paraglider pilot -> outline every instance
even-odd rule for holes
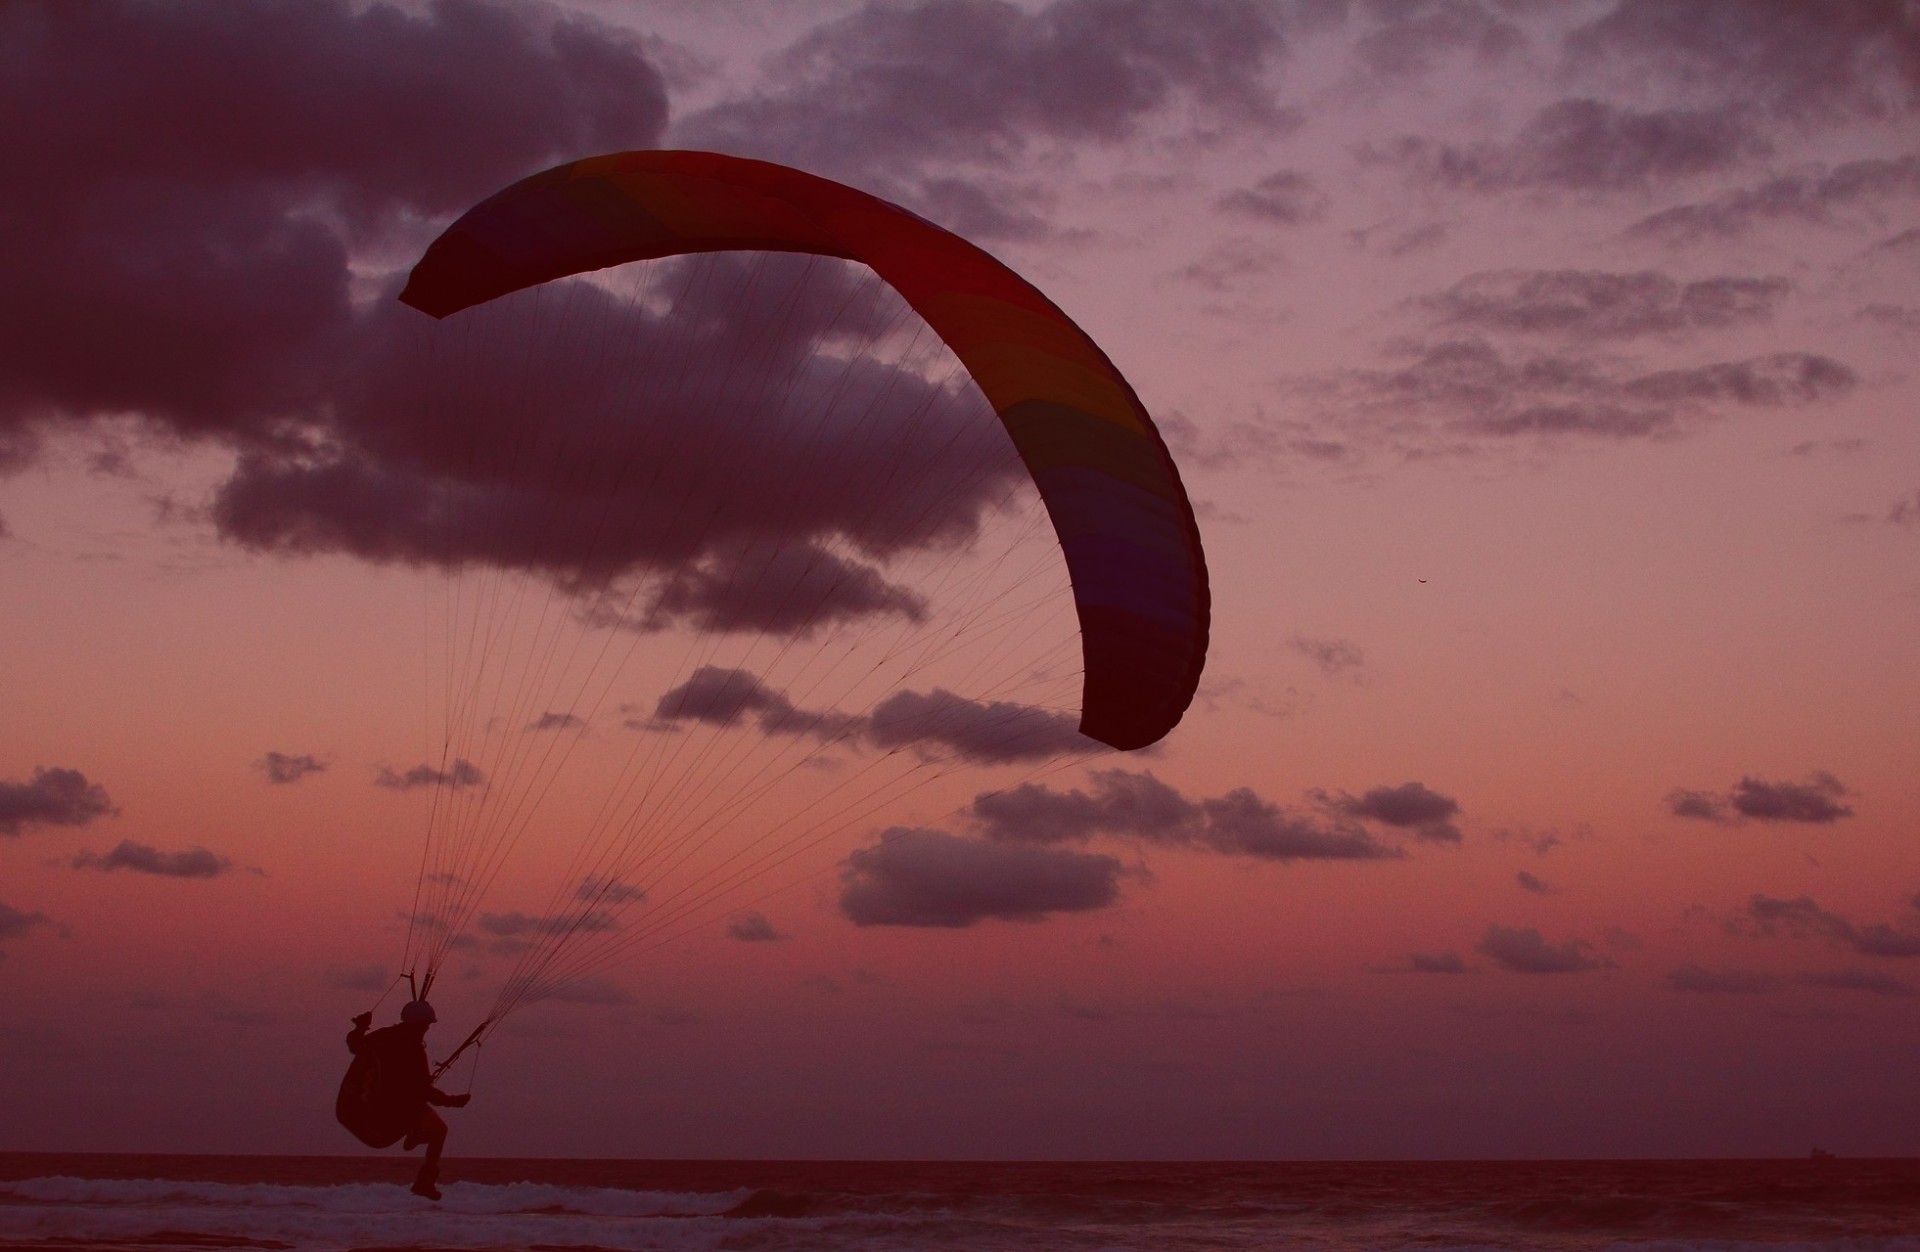
[[[385,1147],[404,1137],[403,1151],[425,1144],[427,1152],[411,1191],[430,1200],[442,1198],[436,1184],[448,1127],[432,1106],[459,1108],[468,1104],[471,1094],[449,1095],[435,1088],[424,1042],[427,1031],[438,1018],[426,1000],[413,1000],[403,1007],[398,1024],[370,1032],[372,1013],[359,1014],[345,1042],[355,1058],[342,1085],[336,1108],[338,1119],[368,1146]]]

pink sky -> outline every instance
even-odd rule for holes
[[[379,354],[410,327],[384,297],[429,239],[465,207],[525,173],[596,151],[679,145],[783,161],[869,189],[974,239],[1034,281],[1109,351],[1164,428],[1199,512],[1214,589],[1214,636],[1199,700],[1155,753],[1058,768],[968,760],[704,913],[689,934],[590,971],[585,994],[526,1007],[488,1043],[452,1152],[570,1156],[1305,1157],[1914,1154],[1920,1115],[1910,1065],[1920,1026],[1920,433],[1911,360],[1920,335],[1920,33],[1895,0],[1595,0],[1591,4],[1094,1],[710,6],[601,2],[570,7],[15,4],[1,20],[0,144],[11,249],[0,262],[0,633],[7,711],[0,727],[0,1149],[348,1152],[328,1112],[347,1023],[398,974],[429,799],[377,782],[430,759],[426,613],[439,573],[364,561],[344,541],[285,556],[285,496],[236,498],[289,464],[288,435],[350,447]],[[936,827],[1000,903],[936,917],[893,894],[930,845],[877,843],[888,827]],[[485,907],[537,912],[595,795],[585,766]],[[634,741],[614,705],[648,709],[686,662],[653,636],[579,741],[610,760]],[[493,1001],[500,930],[449,964],[435,1044],[449,1047]],[[1080,886],[1049,895],[1007,868],[1046,863]],[[1121,801],[1151,791],[1178,820],[1150,828]],[[314,766],[270,782],[267,753]]]

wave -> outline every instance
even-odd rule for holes
[[[1402,1206],[1335,1190],[1309,1197],[1263,1186],[1183,1187],[1130,1178],[1093,1186],[1037,1186],[1033,1177],[1002,1175],[1004,1189],[900,1178],[880,1186],[823,1170],[813,1185],[741,1186],[726,1190],[653,1190],[526,1181],[446,1183],[440,1205],[411,1196],[402,1185],[359,1182],[312,1184],[42,1177],[0,1182],[0,1252],[55,1245],[133,1252],[419,1249],[597,1252],[796,1252],[817,1249],[838,1252],[989,1252],[1041,1248],[1063,1252],[1199,1252],[1376,1252],[1383,1249],[1452,1252],[1487,1249],[1572,1252],[1920,1252],[1920,1238],[1897,1226],[1837,1222],[1812,1239],[1805,1230],[1743,1238],[1688,1205],[1684,1214],[1617,1197],[1560,1196],[1514,1204],[1478,1194],[1464,1206]]]

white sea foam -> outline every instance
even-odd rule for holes
[[[0,1183],[0,1239],[123,1240],[163,1231],[186,1231],[291,1244],[319,1252],[372,1245],[471,1248],[524,1247],[535,1243],[589,1245],[617,1249],[714,1247],[736,1223],[719,1217],[750,1193],[674,1193],[556,1186],[530,1182],[496,1185],[456,1182],[443,1187],[444,1200],[437,1205],[413,1196],[402,1186],[365,1184],[306,1186],[52,1177]]]

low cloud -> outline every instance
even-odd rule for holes
[[[1415,181],[1452,190],[1486,193],[1528,189],[1586,192],[1641,191],[1664,181],[1726,170],[1767,148],[1737,109],[1635,111],[1592,99],[1574,98],[1541,108],[1509,142],[1447,143],[1421,136],[1406,136],[1385,145],[1363,147],[1364,159],[1394,165]]]
[[[1118,897],[1123,868],[1116,858],[1067,850],[969,838],[933,829],[891,828],[875,844],[850,854],[842,876],[841,913],[856,925],[965,928],[987,919],[1038,922],[1053,914],[1091,911],[1110,906]]]
[[[1920,156],[1910,155],[1895,159],[1866,158],[1815,171],[1778,176],[1751,187],[1734,189],[1702,202],[1680,205],[1651,214],[1628,227],[1627,237],[1678,246],[1738,237],[1765,223],[1828,225],[1840,223],[1844,209],[1867,208],[1891,198],[1920,195]]]
[[[991,763],[1043,760],[1090,749],[1094,745],[1078,732],[1078,718],[1014,703],[973,701],[938,688],[928,693],[898,692],[876,706],[865,730],[866,738],[880,748],[905,747],[945,749],[968,761]]]
[[[85,851],[76,854],[69,863],[73,869],[90,869],[108,872],[124,869],[134,872],[172,878],[201,879],[217,877],[232,869],[230,860],[202,847],[176,852],[165,852],[127,839],[104,855]]]
[[[44,913],[37,911],[29,913],[0,902],[0,942],[23,937],[36,928],[52,924]]]
[[[1508,269],[1472,274],[1443,291],[1422,298],[1419,304],[1443,323],[1487,332],[1564,335],[1584,339],[1620,339],[1724,328],[1768,320],[1792,287],[1788,280],[1778,277],[1756,278],[1724,276],[1683,283],[1656,271],[1624,273],[1571,270],[1544,271]]]
[[[1410,972],[1430,974],[1458,974],[1465,973],[1467,969],[1465,962],[1457,955],[1452,953],[1424,954],[1416,953],[1408,957],[1408,968]]]
[[[1901,928],[1884,923],[1858,924],[1840,914],[1821,908],[1811,895],[1787,899],[1755,894],[1744,911],[1725,924],[1728,932],[1749,937],[1786,937],[1798,939],[1818,939],[1865,956],[1888,958],[1920,958],[1920,929],[1911,924]]]
[[[1043,760],[1090,749],[1093,743],[1079,734],[1076,717],[1016,703],[975,701],[943,689],[895,692],[864,716],[803,708],[747,670],[705,666],[659,698],[651,722],[634,723],[639,729],[659,729],[690,721],[726,728],[750,722],[767,734],[811,736],[830,743],[862,744],[885,750],[910,748],[930,758],[946,754],[983,765]]]
[[[1527,41],[1519,28],[1496,15],[1487,6],[1467,0],[1433,4],[1409,4],[1375,0],[1358,11],[1375,24],[1355,45],[1355,57],[1366,70],[1383,79],[1394,80],[1420,76],[1432,70],[1442,57],[1465,57],[1484,67],[1507,60],[1524,50]]]
[[[616,905],[636,902],[646,899],[646,890],[609,876],[591,875],[584,879],[575,894],[575,898],[583,903]]]
[[[1675,790],[1666,797],[1667,808],[1674,816],[1725,824],[1745,819],[1770,823],[1829,824],[1853,815],[1853,810],[1840,802],[1850,791],[1832,774],[1816,770],[1805,783],[1763,781],[1750,776],[1741,778],[1729,792],[1723,794],[1687,789]]]
[[[1882,0],[1785,0],[1757,9],[1750,0],[1619,0],[1567,38],[1564,48],[1568,72],[1625,76],[1637,83],[1652,81],[1758,108],[1802,127],[1814,119],[1831,120],[1896,118],[1920,103],[1920,38],[1909,8]]]
[[[484,775],[477,767],[464,759],[457,759],[449,769],[442,771],[424,763],[400,773],[387,766],[378,767],[374,781],[375,785],[392,790],[405,791],[428,787],[443,787],[455,789],[477,786],[485,781]]]
[[[1138,840],[1159,845],[1276,861],[1393,859],[1405,855],[1399,849],[1382,843],[1355,822],[1287,810],[1242,787],[1216,797],[1193,799],[1149,773],[1109,770],[1091,772],[1089,789],[1058,790],[1031,782],[1006,791],[979,794],[970,812],[991,841],[1037,845],[1085,841],[1098,836]]]
[[[31,825],[79,827],[116,812],[104,787],[90,782],[81,771],[61,767],[37,768],[27,782],[0,781],[0,836],[16,836]]]
[[[1522,870],[1516,874],[1516,882],[1522,889],[1531,893],[1545,895],[1554,893],[1555,889],[1549,884],[1530,872]]]
[[[255,768],[260,770],[270,784],[282,785],[294,783],[310,775],[325,771],[328,765],[311,755],[302,754],[298,755],[285,754],[277,751],[268,751],[264,756],[253,763]]]
[[[544,712],[526,727],[530,731],[550,731],[583,729],[586,724],[585,720],[569,712]]]
[[[1307,174],[1292,170],[1281,170],[1266,176],[1249,187],[1232,191],[1218,198],[1215,206],[1221,211],[1279,225],[1299,225],[1317,220],[1326,214],[1330,201]]]
[[[1125,141],[1176,109],[1214,123],[1279,127],[1286,118],[1274,104],[1267,75],[1285,49],[1284,10],[1253,0],[1064,0],[1027,7],[991,0],[928,0],[910,5],[868,5],[817,26],[770,59],[766,80],[753,91],[677,121],[673,141],[787,162],[877,190],[974,237],[1036,232],[1017,185],[995,188],[995,180],[953,176],[955,165],[988,171],[1012,166],[1038,146],[1060,144],[1076,149]]]
[[[1287,646],[1291,650],[1310,659],[1325,677],[1359,682],[1364,678],[1366,670],[1365,656],[1360,648],[1347,640],[1335,638],[1319,638],[1296,635],[1289,639]]]
[[[1887,997],[1910,998],[1918,994],[1911,984],[1878,971],[1857,969],[1837,969],[1825,971],[1809,971],[1799,975],[1799,980],[1806,985],[1820,989],[1861,992]]]
[[[1461,811],[1456,800],[1424,786],[1419,780],[1397,786],[1372,788],[1358,797],[1343,793],[1325,800],[1335,810],[1353,818],[1381,823],[1398,829],[1408,830],[1418,838],[1434,842],[1459,843],[1463,837],[1451,820]]]
[[[726,930],[728,937],[741,942],[774,942],[789,937],[777,930],[763,914],[756,912],[748,912],[729,920]]]
[[[1699,994],[1760,994],[1778,991],[1785,985],[1785,980],[1773,974],[1747,969],[1728,967],[1710,970],[1695,964],[1687,964],[1673,970],[1666,977],[1667,984],[1675,991]]]
[[[1410,417],[1430,416],[1445,433],[1493,438],[1558,437],[1633,439],[1673,437],[1692,424],[1739,410],[1800,407],[1844,397],[1858,386],[1858,375],[1844,363],[1817,354],[1789,352],[1682,368],[1640,372],[1619,361],[1571,354],[1504,351],[1480,337],[1397,345],[1395,351],[1411,359],[1397,369],[1352,371],[1336,386],[1356,417],[1406,425]]]
[[[1571,939],[1557,944],[1547,941],[1538,929],[1509,927],[1491,924],[1476,949],[1506,971],[1525,974],[1558,974],[1590,971],[1607,967],[1611,963],[1598,955],[1591,944],[1583,940]]]

